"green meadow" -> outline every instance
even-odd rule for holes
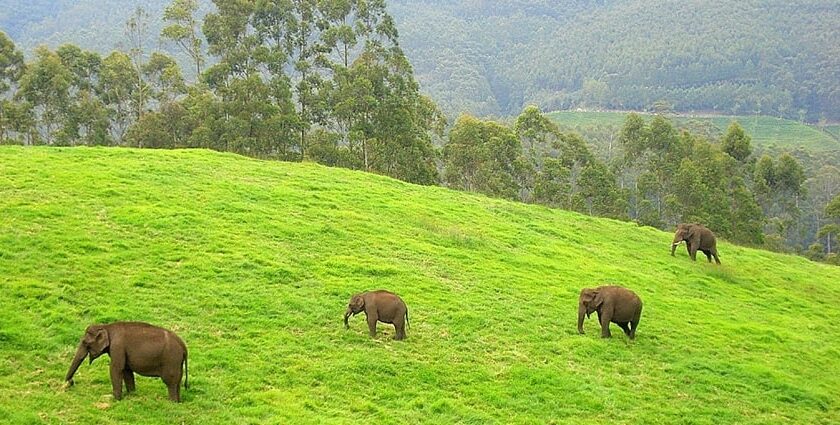
[[[505,424],[778,423],[827,424],[840,422],[840,268],[719,242],[722,266],[690,261],[683,246],[669,256],[670,234],[647,227],[432,187],[418,186],[375,175],[305,163],[266,162],[202,150],[160,151],[105,148],[42,148],[0,147],[0,422],[75,424],[349,424]],[[81,366],[70,389],[62,381],[86,325],[117,320],[147,321],[176,331],[188,344],[190,388],[182,391],[183,404],[169,403],[164,384],[158,379],[137,376],[137,391],[116,402],[111,396],[107,356]],[[612,340],[600,339],[595,316],[585,322],[585,336],[575,331],[579,289],[608,283],[630,287],[645,301],[636,341],[629,341],[614,324]],[[363,316],[352,317],[349,330],[343,329],[342,314],[352,293],[379,288],[395,291],[407,302],[411,321],[406,341],[393,341],[393,326],[380,324],[378,338],[368,338]]]
[[[836,133],[835,126],[828,126],[824,132],[816,127],[796,121],[766,116],[711,116],[703,115],[695,117],[677,115],[670,117],[678,127],[688,125],[692,121],[706,125],[714,134],[724,134],[732,121],[737,121],[751,137],[754,144],[765,147],[774,147],[786,149],[803,148],[816,151],[835,150],[840,150],[840,132]],[[614,128],[617,132],[621,127],[627,114],[623,112],[556,111],[546,114],[549,118],[563,127],[580,131],[586,128]]]

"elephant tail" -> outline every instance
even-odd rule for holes
[[[409,329],[410,329],[410,324],[409,319],[408,308],[406,307],[405,317],[406,319],[406,324]]]
[[[187,389],[189,388],[188,379],[188,356],[186,351],[185,350],[183,362],[185,374],[184,384],[184,388]]]

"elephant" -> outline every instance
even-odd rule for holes
[[[74,383],[73,377],[85,356],[89,355],[89,364],[104,353],[108,353],[111,359],[110,366],[110,374],[113,396],[116,400],[122,399],[122,384],[125,380],[126,391],[131,392],[135,390],[134,372],[143,376],[160,377],[168,387],[169,401],[181,402],[180,385],[183,370],[184,376],[184,389],[188,388],[187,351],[185,343],[174,332],[142,322],[115,322],[108,324],[96,324],[88,326],[79,344],[72,362],[65,378],[66,384],[71,387]]]
[[[596,312],[601,326],[601,338],[610,338],[611,334],[609,328],[610,322],[618,324],[629,338],[633,341],[640,320],[643,304],[640,298],[631,290],[618,286],[601,286],[596,288],[585,288],[581,290],[579,298],[578,325],[577,325],[579,334],[584,334],[583,323],[585,314],[587,319],[592,312]]]
[[[674,256],[676,248],[682,241],[686,241],[686,246],[689,254],[692,260],[696,262],[696,254],[698,250],[703,252],[710,263],[714,257],[716,264],[721,264],[716,247],[716,237],[712,231],[700,224],[696,223],[682,223],[677,226],[671,248],[671,255]]]
[[[406,305],[400,297],[393,293],[383,290],[378,290],[356,294],[352,296],[344,315],[344,321],[345,329],[349,328],[348,320],[351,315],[354,316],[360,312],[364,311],[368,324],[370,337],[375,337],[377,321],[394,324],[396,333],[394,339],[401,340],[405,338],[405,327],[409,321],[408,310]]]

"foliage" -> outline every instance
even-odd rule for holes
[[[838,6],[818,0],[803,0],[792,4],[784,0],[658,2],[653,0],[584,2],[579,0],[494,2],[454,2],[438,0],[393,0],[388,10],[398,23],[403,45],[425,90],[451,118],[464,111],[479,116],[517,114],[525,105],[537,103],[547,110],[567,110],[585,106],[617,109],[694,111],[781,116],[798,120],[838,119],[838,80],[832,71],[838,69]],[[121,34],[115,30],[132,12],[117,0],[31,0],[0,14],[0,26],[28,51],[44,41],[54,47],[69,42],[107,54]],[[148,0],[143,3],[153,16],[169,15],[176,18],[151,24],[151,33],[177,25],[172,35],[192,49],[195,42],[187,8],[175,8],[170,0]],[[342,20],[350,0],[319,2],[329,5],[329,40],[339,51],[354,44],[356,38]],[[192,70],[196,65],[190,53],[181,49],[181,65]],[[201,0],[194,17],[212,8],[211,0]],[[298,7],[311,0],[282,2]]]
[[[14,126],[13,119],[15,116],[15,105],[7,99],[7,93],[12,86],[17,83],[24,70],[24,58],[22,54],[4,32],[0,31],[0,144],[5,143],[8,137],[9,129]]]
[[[618,138],[624,149],[623,162],[627,165],[626,176],[635,190],[631,195],[631,216],[641,223],[667,229],[680,222],[701,222],[713,229],[720,236],[742,243],[757,245],[762,243],[764,218],[754,195],[744,180],[749,177],[749,170],[743,163],[749,154],[748,141],[714,145],[685,131],[678,133],[670,121],[660,115],[647,122],[638,114],[629,114]],[[729,146],[741,146],[736,149],[730,149],[740,160],[735,159],[725,150]],[[734,139],[739,138],[736,127],[732,126]]]
[[[448,186],[467,191],[472,191],[509,199],[516,199],[521,188],[519,183],[527,165],[523,161],[521,143],[512,130],[496,122],[484,121],[468,115],[464,115],[458,118],[450,132],[448,141],[443,151],[445,174],[444,179]]]
[[[161,30],[161,38],[175,42],[181,50],[188,55],[195,65],[195,75],[201,75],[205,59],[202,39],[200,35],[199,22],[196,15],[199,6],[197,0],[173,0],[171,4],[164,9],[163,20],[169,24]]]
[[[753,150],[765,149],[784,150],[805,149],[811,152],[820,153],[840,150],[840,140],[825,132],[818,126],[791,120],[768,116],[687,114],[683,115],[667,115],[676,128],[687,130],[693,134],[712,140],[720,140],[734,121],[749,135]],[[574,131],[581,134],[600,151],[605,152],[609,144],[620,130],[629,112],[581,111],[556,111],[545,114],[564,131]],[[654,115],[647,113],[638,113],[645,120],[651,120]]]

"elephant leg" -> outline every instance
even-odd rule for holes
[[[135,392],[135,379],[133,373],[134,372],[127,367],[123,371],[123,378],[125,382],[126,392]]]
[[[371,337],[375,337],[376,333],[376,329],[378,317],[376,314],[370,314],[368,315],[367,316],[367,320],[369,328],[369,334]]]
[[[121,400],[122,396],[122,382],[124,375],[124,360],[118,359],[118,355],[111,358],[110,371],[110,375],[112,386],[112,391],[113,397],[117,400]]]
[[[405,338],[405,321],[404,316],[402,317],[396,318],[393,322],[395,329],[396,333],[394,339],[397,340],[401,340]]]
[[[693,246],[691,246],[687,249],[689,249],[689,254],[692,261],[696,261],[696,256],[697,248]]]
[[[180,394],[180,372],[169,372],[163,374],[162,379],[166,385],[168,389],[168,397],[170,401],[179,402],[181,401]]]
[[[716,249],[711,251],[713,257],[714,257],[716,264],[720,265],[721,263],[718,256],[717,250]]]
[[[630,336],[631,331],[628,325],[630,323],[628,322],[618,322],[617,324],[622,328],[626,335]]]
[[[611,315],[605,313],[604,315],[599,314],[599,318],[602,330],[601,334],[602,338],[610,338],[611,336],[609,327],[611,320]]]
[[[707,250],[703,250],[703,252],[706,256],[709,263],[710,261],[710,264],[712,260],[712,256],[711,251]]]

